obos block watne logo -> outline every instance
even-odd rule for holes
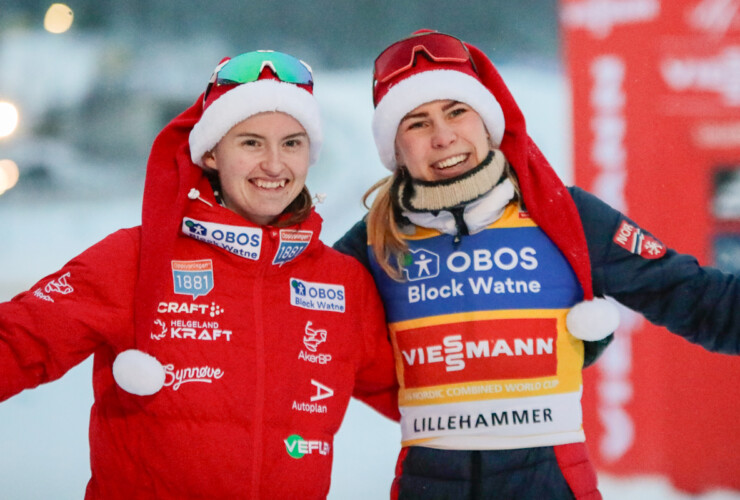
[[[280,230],[280,242],[273,261],[273,265],[281,265],[294,259],[307,248],[311,240],[313,233],[312,231],[286,230]]]
[[[415,281],[433,278],[439,275],[439,255],[426,249],[421,248],[417,250],[409,250],[410,253],[405,256],[404,262],[403,271],[408,281]]]
[[[208,259],[207,260],[187,261],[171,261],[173,276],[174,292],[177,294],[190,295],[195,299],[199,296],[207,295],[212,290],[214,285],[212,260]]]
[[[290,301],[291,305],[307,309],[325,311],[330,311],[343,313],[346,307],[345,298],[345,290],[343,285],[339,285],[323,283],[310,282],[294,278],[290,278]]]

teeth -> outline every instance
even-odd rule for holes
[[[462,162],[467,158],[467,154],[460,154],[462,155],[457,155],[444,160],[437,163],[435,165],[436,168],[444,169],[458,164]]]
[[[276,189],[284,187],[286,183],[285,179],[278,181],[268,181],[259,179],[255,179],[254,184],[258,187],[268,189]]]

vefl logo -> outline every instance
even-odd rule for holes
[[[190,261],[171,261],[173,275],[174,293],[179,294],[190,295],[195,299],[199,296],[206,295],[212,290],[214,285],[213,278],[213,265],[211,259],[206,260]]]
[[[328,442],[317,440],[304,440],[300,435],[294,434],[285,439],[284,442],[287,452],[292,458],[299,459],[311,454],[318,453],[325,456],[329,454],[330,446]]]
[[[406,254],[403,269],[403,273],[408,281],[415,281],[433,278],[439,275],[439,255],[426,249],[421,248],[417,250],[411,250]]]

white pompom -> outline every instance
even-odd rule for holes
[[[165,372],[161,363],[151,355],[135,349],[130,349],[120,353],[116,358],[112,368],[115,381],[122,389],[132,394],[143,396],[152,395],[159,391],[163,386],[165,378]]]
[[[602,298],[596,298],[592,300],[580,302],[571,308],[566,317],[566,324],[569,331],[573,336],[585,341],[597,341],[606,337],[617,329],[620,320],[618,308],[614,304],[607,300]]]

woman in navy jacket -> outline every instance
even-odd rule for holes
[[[375,61],[373,132],[381,161],[393,173],[370,190],[377,192],[368,216],[349,231],[334,247],[359,259],[372,271],[383,300],[396,358],[403,443],[392,493],[394,498],[600,499],[595,474],[586,451],[581,412],[582,370],[607,345],[618,324],[618,313],[606,294],[692,342],[713,351],[736,354],[740,351],[740,284],[736,278],[698,265],[695,259],[670,250],[635,223],[581,189],[565,187],[527,133],[523,116],[495,67],[480,49],[438,32],[421,31],[384,49]]]

